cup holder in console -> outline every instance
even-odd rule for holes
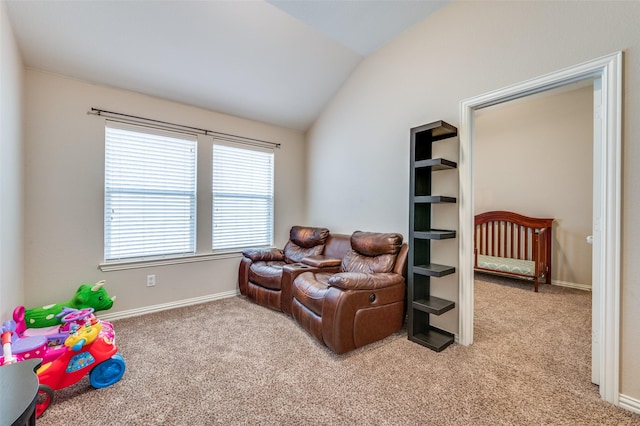
[[[308,265],[300,263],[292,263],[291,266],[302,269],[306,269],[311,268]]]

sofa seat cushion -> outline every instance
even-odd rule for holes
[[[277,290],[281,290],[281,280],[283,267],[286,263],[283,261],[271,261],[267,262],[259,261],[251,264],[249,271],[249,281],[253,283],[269,289]]]
[[[305,272],[297,277],[294,283],[293,296],[297,301],[317,315],[322,317],[322,310],[324,297],[329,287],[328,282],[330,278],[333,274],[329,273],[321,273]]]

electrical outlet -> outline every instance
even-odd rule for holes
[[[146,284],[148,287],[155,286],[156,282],[155,277],[156,279],[155,275],[147,275],[147,279]]]

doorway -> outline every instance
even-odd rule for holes
[[[495,210],[509,211],[533,217],[554,219],[552,260],[553,284],[590,291],[592,287],[592,247],[586,239],[592,234],[593,180],[594,85],[592,79],[585,80],[474,111],[474,215]]]
[[[619,336],[620,260],[621,146],[622,52],[617,52],[613,54],[473,98],[461,102],[460,146],[459,169],[460,174],[459,215],[459,290],[459,344],[466,345],[473,343],[473,304],[474,300],[473,247],[474,186],[473,179],[474,139],[474,114],[476,110],[588,79],[594,80],[594,149],[593,274],[593,304],[592,311],[594,327],[592,341],[596,344],[599,364],[594,367],[594,376],[600,381],[600,396],[607,401],[618,406],[619,388]]]

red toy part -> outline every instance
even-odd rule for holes
[[[112,357],[117,351],[117,347],[103,339],[98,339],[94,342],[81,350],[76,352],[70,348],[62,355],[54,361],[43,365],[37,372],[40,383],[48,386],[55,391],[72,385],[76,383],[94,367],[98,364]]]
[[[125,370],[125,364],[113,340],[101,333],[102,326],[99,320],[93,324],[88,324],[74,331],[65,342],[67,349],[63,354],[53,361],[45,364],[36,371],[40,384],[38,399],[36,406],[36,417],[41,416],[51,403],[53,399],[53,391],[73,385],[83,378],[86,374],[90,374],[90,383],[95,388],[107,387],[119,381]]]

